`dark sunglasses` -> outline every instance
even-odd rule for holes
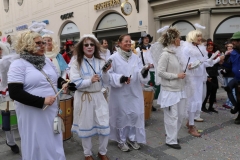
[[[46,43],[47,42],[40,41],[36,42],[34,42],[38,45],[42,45],[40,44],[45,45]]]
[[[88,46],[94,47],[96,45],[92,43],[89,44],[84,44],[85,47],[89,47]]]

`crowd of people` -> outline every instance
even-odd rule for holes
[[[140,144],[146,144],[146,139],[144,113],[144,102],[143,87],[151,85],[161,92],[154,95],[164,114],[164,122],[166,137],[166,145],[175,149],[181,149],[178,138],[178,133],[185,119],[189,134],[196,137],[201,136],[194,124],[196,120],[203,121],[200,117],[201,111],[219,113],[213,106],[216,101],[216,94],[219,87],[218,76],[222,75],[225,80],[223,87],[227,92],[229,98],[223,106],[230,109],[232,114],[239,113],[235,123],[240,125],[240,112],[238,94],[238,85],[240,81],[240,32],[235,33],[226,44],[226,51],[222,56],[213,41],[209,38],[204,45],[201,31],[197,29],[188,33],[186,41],[182,41],[179,30],[172,27],[165,27],[158,42],[151,45],[153,38],[148,33],[143,33],[140,38],[138,48],[134,47],[135,43],[128,34],[119,36],[116,50],[112,55],[108,48],[108,43],[106,39],[100,41],[92,34],[84,34],[76,44],[69,40],[65,43],[65,51],[61,51],[51,35],[47,34],[42,35],[31,30],[23,32],[15,38],[14,48],[10,46],[18,56],[10,65],[4,78],[7,79],[9,96],[14,102],[18,123],[18,127],[21,140],[21,151],[23,159],[55,159],[62,160],[66,159],[63,146],[61,126],[61,111],[59,104],[58,90],[63,89],[65,94],[68,89],[74,97],[73,110],[73,121],[71,131],[78,135],[81,140],[86,160],[93,160],[91,137],[98,135],[99,139],[98,157],[103,160],[109,160],[107,153],[108,140],[117,141],[117,146],[122,152],[127,152],[133,149],[137,150],[141,148]],[[14,140],[13,131],[6,131],[6,142],[13,152],[18,153],[19,149]],[[5,54],[9,54],[6,43],[0,43],[0,57],[3,61]],[[103,87],[110,91],[106,99],[102,92]],[[1,102],[8,101],[3,99],[2,93],[7,90],[1,88]],[[209,100],[209,107],[205,106]],[[0,65],[4,62],[0,60]]]

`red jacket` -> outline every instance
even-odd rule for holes
[[[67,64],[69,64],[69,63],[71,59],[68,55],[67,52],[63,52],[65,53],[62,55]]]

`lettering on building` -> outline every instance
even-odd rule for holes
[[[16,27],[17,32],[18,31],[28,29],[28,25],[24,25]]]
[[[6,30],[4,33],[6,34],[13,33],[13,29],[9,29],[11,30]]]
[[[240,5],[240,0],[216,0],[216,6],[223,5],[229,5],[227,4],[232,5]]]
[[[121,3],[121,1],[119,0],[108,0],[110,1],[105,1],[105,2],[94,5],[94,9],[97,10],[106,9],[104,8],[109,8],[120,5]]]
[[[72,13],[68,13],[60,16],[60,17],[62,20],[71,18],[72,16],[73,18],[73,13],[75,12],[70,12]]]

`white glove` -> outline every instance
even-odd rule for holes
[[[212,60],[216,58],[220,52],[219,51],[218,49],[215,53],[214,52],[210,58]]]

